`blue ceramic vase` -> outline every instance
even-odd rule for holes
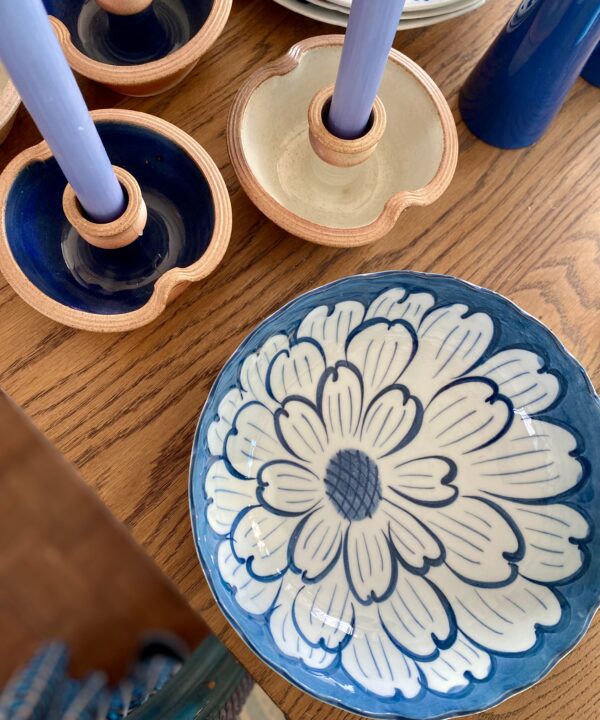
[[[582,73],[582,77],[591,84],[600,87],[600,43],[599,43],[586,64]]]
[[[583,69],[600,39],[600,9],[598,0],[523,0],[505,27],[469,76],[460,93],[460,109],[465,122],[472,132],[487,143],[502,148],[517,148],[531,145],[541,137],[560,108],[570,88]],[[600,58],[595,59],[596,72],[590,71],[600,83]]]

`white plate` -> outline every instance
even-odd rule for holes
[[[427,19],[432,17],[447,16],[462,10],[473,9],[477,7],[481,4],[481,0],[452,0],[452,2],[442,6],[437,6],[430,8],[423,4],[410,12],[405,12],[402,17],[401,21],[401,25],[408,21],[420,19]],[[338,13],[349,15],[350,9],[346,7],[336,5],[330,0],[307,0],[311,4]]]
[[[437,14],[455,5],[461,4],[465,0],[406,0],[403,12],[403,17],[414,12]],[[348,14],[353,0],[319,0],[316,4],[321,4],[322,1],[331,6],[331,9],[337,10]],[[308,0],[308,2],[313,2],[313,0]]]
[[[340,27],[347,27],[348,16],[343,13],[321,7],[299,0],[273,0],[278,4],[306,17]],[[431,25],[458,17],[471,11],[476,9],[485,3],[485,0],[478,0],[474,4],[461,7],[459,10],[441,15],[431,16],[426,18],[408,19],[401,19],[398,30],[403,30],[414,29]]]

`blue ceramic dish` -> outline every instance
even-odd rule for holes
[[[199,421],[191,462],[190,498],[193,532],[201,564],[218,604],[239,634],[265,662],[300,688],[326,702],[368,717],[439,720],[481,711],[540,680],[584,635],[600,598],[600,540],[594,531],[599,521],[600,403],[584,371],[547,329],[501,296],[449,277],[403,272],[349,277],[301,296],[262,323],[237,350],[216,380]]]
[[[218,265],[227,247],[231,230],[231,209],[224,181],[213,161],[201,147],[175,126],[140,113],[119,110],[94,112],[99,133],[113,163],[129,171],[139,183],[148,212],[148,218],[143,235],[130,245],[119,249],[101,249],[87,243],[70,224],[64,214],[62,200],[66,180],[45,142],[15,158],[0,179],[0,203],[3,207],[3,222],[0,231],[0,265],[9,282],[35,308],[56,320],[82,329],[116,331],[133,329],[152,321],[185,286],[206,276]]]

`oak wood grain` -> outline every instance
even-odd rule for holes
[[[596,385],[600,384],[600,92],[579,79],[558,118],[537,146],[519,151],[499,151],[473,138],[459,118],[456,92],[516,4],[516,0],[493,0],[468,16],[432,27],[398,34],[395,47],[419,63],[434,79],[448,98],[458,125],[460,153],[456,176],[446,193],[431,207],[407,209],[390,235],[373,245],[352,250],[337,250],[302,242],[267,221],[241,191],[226,154],[225,119],[238,87],[259,65],[280,57],[293,43],[310,36],[332,32],[329,27],[295,15],[267,0],[235,0],[231,18],[221,39],[177,90],[146,100],[123,99],[102,87],[84,83],[85,95],[93,108],[116,105],[158,114],[192,134],[210,152],[225,176],[233,200],[234,228],[230,248],[219,270],[204,282],[189,288],[154,324],[125,336],[96,336],[62,327],[33,312],[0,280],[0,381],[72,462],[230,648],[292,719],[338,720],[351,716],[313,701],[271,672],[242,644],[216,608],[199,568],[190,533],[187,500],[187,472],[195,422],[215,376],[241,340],[260,320],[303,291],[352,273],[403,268],[453,274],[501,292],[548,325],[587,369]],[[600,622],[596,622],[581,645],[537,686],[480,717],[498,720],[597,720],[600,701]],[[0,166],[38,138],[24,111],[20,112],[15,130],[0,151]]]

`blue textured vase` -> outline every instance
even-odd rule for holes
[[[582,77],[591,84],[600,87],[600,42],[586,64],[582,73]]]
[[[471,73],[460,93],[460,108],[464,121],[473,133],[489,144],[503,148],[517,148],[531,145],[541,137],[560,108],[570,88],[583,69],[600,39],[600,3],[596,0],[523,0],[500,34]],[[596,72],[590,71],[600,83],[600,56],[595,62]]]

